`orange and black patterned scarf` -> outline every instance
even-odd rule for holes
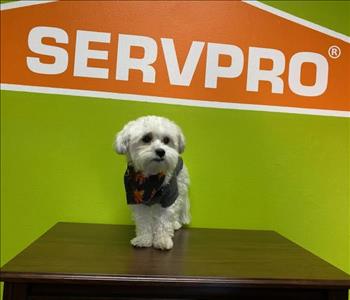
[[[179,157],[178,162],[173,175],[167,184],[162,186],[165,179],[165,174],[161,173],[145,177],[142,172],[135,172],[133,165],[128,165],[127,169],[124,176],[124,182],[127,199],[127,204],[143,204],[149,206],[158,203],[163,207],[167,207],[173,204],[178,196],[178,192],[177,177],[183,167],[183,162],[181,157]]]

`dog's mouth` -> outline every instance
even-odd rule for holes
[[[153,161],[160,162],[164,161],[164,158],[154,158]]]

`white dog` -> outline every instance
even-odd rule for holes
[[[136,228],[136,237],[131,240],[132,245],[138,247],[154,247],[160,249],[171,249],[173,245],[172,238],[175,230],[180,229],[182,225],[190,222],[188,193],[189,175],[180,155],[184,151],[185,139],[181,129],[173,122],[162,117],[154,116],[146,116],[130,122],[117,134],[115,144],[117,153],[126,154],[128,165],[124,180],[128,203],[132,210]]]

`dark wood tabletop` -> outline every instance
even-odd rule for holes
[[[350,276],[323,260],[276,233],[271,231],[205,229],[182,229],[175,234],[173,250],[163,251],[151,248],[143,249],[133,248],[129,241],[134,235],[134,226],[68,223],[58,223],[1,269],[1,281],[18,282],[48,282],[52,281],[62,283],[97,282],[110,283],[124,282],[166,284],[216,284],[241,286],[296,287],[319,287],[350,288]]]

